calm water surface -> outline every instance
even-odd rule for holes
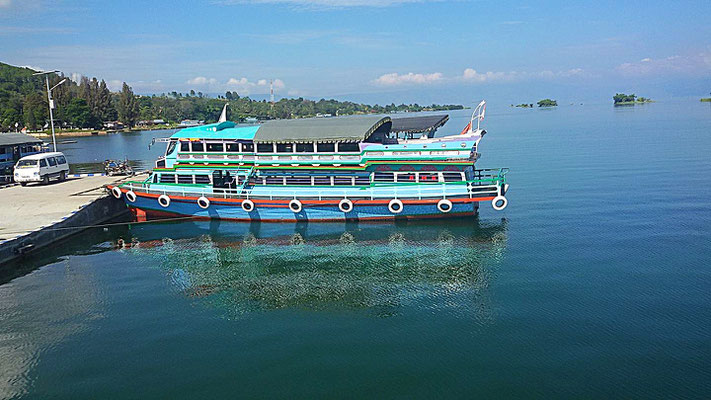
[[[485,203],[477,220],[397,224],[245,224],[218,222],[179,222],[125,226],[88,231],[29,260],[0,268],[0,398],[167,398],[264,397],[431,398],[439,396],[466,398],[710,398],[711,388],[711,108],[708,103],[659,103],[619,108],[606,105],[564,106],[546,111],[489,107],[480,167],[510,166],[509,208],[498,213]],[[146,150],[153,132],[85,139],[61,149],[82,162],[124,157],[148,164],[163,148]],[[469,116],[458,111],[440,133],[459,132]]]

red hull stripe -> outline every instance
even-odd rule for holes
[[[250,198],[256,205],[258,204],[263,207],[275,207],[273,208],[288,207],[290,200],[277,200]],[[304,207],[311,205],[339,205],[340,199],[338,200],[300,200]],[[487,197],[465,198],[448,198],[453,203],[468,203],[493,200],[494,196]],[[211,203],[219,204],[240,205],[245,199],[231,199],[208,197]],[[354,205],[358,204],[363,205],[387,205],[392,199],[376,200],[370,200],[356,199],[352,201]],[[436,198],[437,199],[413,200],[401,200],[404,204],[417,205],[436,204],[442,199]],[[196,202],[199,197],[179,196],[170,196],[170,199],[185,202]],[[160,195],[147,193],[135,192],[137,197],[141,197],[157,199]],[[121,189],[122,193],[126,193],[129,190]],[[110,191],[114,186],[108,185]]]

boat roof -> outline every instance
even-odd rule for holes
[[[401,133],[420,133],[435,130],[442,126],[449,120],[449,114],[440,114],[438,115],[433,115],[409,117],[392,117],[392,125],[391,132],[396,134]]]
[[[378,129],[385,129],[390,130],[391,120],[389,116],[351,116],[347,117],[290,119],[265,121],[262,125],[241,126],[229,121],[182,129],[171,136],[172,139],[206,139],[249,140],[265,143],[274,142],[279,143],[312,142],[361,141],[365,140]]]
[[[42,140],[26,134],[22,133],[2,133],[0,136],[0,146],[10,146],[24,144],[31,144],[42,143]]]
[[[254,142],[275,142],[279,143],[296,142],[325,142],[348,141],[362,141],[366,139],[377,130],[381,128],[390,130],[391,118],[387,116],[350,116],[348,117],[324,118],[316,118],[273,120],[265,122],[256,133]]]

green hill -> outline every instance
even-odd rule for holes
[[[82,77],[80,82],[68,81],[52,91],[56,107],[54,114],[56,128],[101,128],[105,121],[119,120],[132,127],[139,120],[161,119],[167,122],[178,122],[184,119],[203,120],[207,122],[216,122],[225,103],[230,102],[228,118],[238,121],[248,117],[263,119],[310,117],[320,115],[340,115],[448,110],[463,109],[463,105],[426,105],[410,104],[370,105],[330,99],[312,100],[301,98],[283,98],[273,104],[263,100],[259,101],[239,96],[237,92],[228,92],[213,99],[193,90],[186,94],[174,92],[148,96],[136,96],[126,83],[120,93],[111,93],[104,81]],[[49,119],[44,80],[42,76],[32,76],[34,70],[0,63],[0,131],[15,131],[15,123],[31,130],[41,129]],[[51,74],[50,85],[58,83],[64,75]]]

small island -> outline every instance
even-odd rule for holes
[[[621,93],[617,93],[614,97],[613,95],[614,105],[632,105],[636,104],[649,103],[653,102],[653,100],[643,97],[638,97],[634,94],[629,95]]]
[[[533,108],[533,104],[523,103],[515,106],[515,107],[522,108]],[[512,104],[511,106],[513,106]]]
[[[554,107],[558,106],[557,101],[555,100],[548,99],[544,99],[537,102],[539,108],[540,107]]]
[[[703,102],[711,102],[711,97],[707,98],[701,98],[700,101]]]

